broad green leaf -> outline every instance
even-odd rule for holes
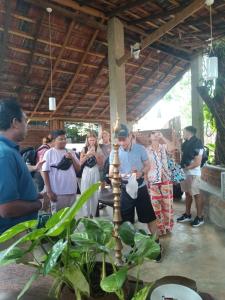
[[[150,289],[152,285],[153,284],[148,284],[150,285],[146,286],[137,292],[136,295],[133,296],[131,300],[146,300],[148,296]]]
[[[0,264],[1,266],[5,265],[10,264],[16,261],[22,257],[24,254],[26,252],[17,247],[14,247],[10,249],[10,251],[7,250],[9,249],[6,249],[0,252]]]
[[[89,284],[81,271],[81,270],[72,265],[71,265],[66,269],[64,271],[63,276],[67,282],[69,282],[72,287],[73,287],[75,291],[79,291],[83,294],[89,296],[90,293]]]
[[[48,256],[46,261],[45,261],[43,273],[45,275],[49,273],[56,264],[58,259],[62,252],[65,248],[67,244],[67,241],[64,242],[61,238],[54,246],[53,246]]]
[[[63,283],[62,279],[58,277],[54,280],[54,281],[48,294],[49,296],[53,298],[53,297],[57,299],[59,299],[59,295],[60,295]]]
[[[56,225],[64,216],[69,209],[69,207],[65,207],[67,208],[64,208],[53,214],[47,222],[46,221],[45,227],[49,229]]]
[[[100,184],[101,183],[97,183],[95,184],[94,184],[81,195],[75,202],[72,206],[65,214],[58,224],[57,224],[51,228],[50,228],[46,234],[49,236],[57,236],[62,233],[79,211],[82,207],[98,189]]]
[[[32,221],[27,221],[17,224],[14,226],[10,228],[4,232],[0,235],[0,243],[2,243],[10,239],[16,235],[28,229],[31,229],[36,227],[37,225],[37,220],[30,220]]]
[[[98,252],[109,252],[109,249],[97,241],[95,240],[96,236],[92,236],[92,238],[85,232],[75,232],[75,233],[71,235],[71,240],[76,244],[75,247],[76,251],[80,252],[81,253],[93,251]]]
[[[37,229],[23,236],[10,246],[6,249],[0,252],[0,265],[4,262],[5,264],[5,260],[8,260],[10,256],[10,253],[13,253],[14,249],[18,249],[20,249],[16,247],[21,243],[21,244],[26,242],[28,241],[35,240],[38,238],[42,237],[45,233],[43,233],[43,229],[45,232],[45,229],[41,228],[42,229]],[[25,250],[21,250],[22,252],[21,251],[22,256],[28,252]],[[33,246],[29,247],[32,248],[32,247]],[[19,250],[15,250],[17,251]]]
[[[29,233],[25,236],[23,238],[21,242],[34,241],[39,239],[43,237],[44,237],[45,233],[47,229],[45,228],[39,228],[41,229],[36,229]]]
[[[125,281],[127,277],[127,268],[123,268],[121,269],[115,273],[102,279],[100,285],[103,291],[110,293],[119,291],[122,288]]]
[[[135,231],[136,233],[134,226],[129,222],[124,222],[119,228],[119,234],[121,238],[121,239],[125,244],[130,246],[133,247],[134,245],[134,241]]]
[[[88,235],[89,239],[96,241],[98,244],[103,246],[104,245],[109,241],[112,235],[112,231],[113,230],[109,231],[109,223],[106,228],[106,220],[104,223],[98,222],[98,220],[97,219],[93,219],[83,218],[81,222],[84,225],[85,231]],[[102,225],[105,224],[105,227]],[[109,222],[110,224],[110,221],[108,221]]]
[[[135,235],[134,239],[135,241],[135,245],[136,249],[137,249],[135,253],[137,257],[141,257],[151,259],[156,259],[160,252],[160,246],[157,242],[156,244],[154,237],[144,235],[139,232],[138,231]]]
[[[35,272],[27,282],[24,287],[20,293],[17,298],[17,300],[21,299],[21,298],[27,291],[31,286],[34,281],[39,277],[39,272],[36,273]]]

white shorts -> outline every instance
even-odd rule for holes
[[[188,193],[192,196],[199,195],[200,193],[200,188],[201,178],[200,176],[192,175],[187,175],[186,179],[180,183],[182,191],[186,193]]]

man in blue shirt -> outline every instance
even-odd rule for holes
[[[121,124],[119,129],[116,133],[119,146],[120,174],[122,182],[121,195],[121,214],[123,222],[128,221],[134,224],[135,207],[137,212],[138,220],[142,223],[146,223],[151,234],[155,234],[158,242],[158,236],[156,222],[156,217],[152,206],[150,197],[144,178],[147,173],[149,169],[150,165],[147,153],[145,149],[142,145],[134,143],[128,129],[126,125]],[[126,191],[126,187],[128,180],[132,173],[135,173],[137,178],[138,186],[137,198],[133,199]],[[113,173],[113,164],[114,151],[111,151],[109,160],[110,166],[109,177],[112,177]],[[157,260],[157,261],[161,261],[161,252]]]
[[[14,98],[0,99],[0,233],[1,233],[13,226],[24,221],[29,220],[36,219],[38,211],[42,208],[42,203],[39,199],[41,196],[37,194],[32,178],[29,171],[20,154],[18,143],[22,141],[25,137],[27,132],[27,127],[26,118],[18,102]]]

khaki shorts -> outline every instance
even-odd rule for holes
[[[188,193],[192,196],[199,195],[200,193],[200,189],[201,177],[199,176],[192,175],[188,175],[185,180],[180,183],[182,191],[186,193]]]

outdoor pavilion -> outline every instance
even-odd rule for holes
[[[107,126],[114,124],[117,112],[122,121],[134,122],[140,118],[177,83],[185,72],[191,67],[192,75],[193,123],[199,130],[202,137],[202,103],[195,89],[201,76],[201,68],[200,63],[202,54],[208,46],[210,35],[209,9],[204,0],[191,1],[187,0],[180,1],[176,0],[157,1],[137,0],[130,1],[82,0],[55,0],[49,1],[35,0],[0,1],[0,36],[1,40],[0,65],[0,96],[15,96],[20,100],[29,120],[48,120],[51,128],[62,127],[63,121],[82,121],[90,122],[95,121]],[[225,31],[224,20],[225,1],[217,0],[212,7],[213,25],[213,34],[215,40],[223,36]],[[45,7],[50,7],[54,10],[51,14],[52,55],[53,67],[52,75],[53,79],[53,95],[50,95],[50,84],[51,78],[49,52],[49,33],[48,14]],[[140,58],[136,60],[130,56],[130,46],[140,41]],[[48,111],[48,96],[56,96],[57,106],[55,111]]]
[[[209,9],[204,0],[91,0],[6,0],[0,2],[0,97],[13,96],[18,98],[30,121],[49,121],[49,129],[62,127],[64,121],[97,122],[107,127],[114,124],[118,112],[121,121],[133,122],[140,118],[177,83],[185,72],[191,68],[192,76],[192,107],[193,125],[198,128],[201,138],[203,134],[202,102],[197,93],[196,88],[201,77],[201,64],[202,54],[208,47],[210,35]],[[224,36],[225,0],[215,0],[212,10],[214,40]],[[12,289],[24,284],[21,270],[16,271],[12,269],[8,279],[6,272],[0,288],[4,290],[11,285]],[[49,54],[49,31],[47,7],[52,7],[51,21],[53,74],[53,95],[50,95],[50,84],[51,78]],[[130,46],[140,42],[141,47],[140,58],[136,60],[130,56]],[[54,96],[57,100],[56,111],[48,111],[48,96]],[[216,260],[222,253],[210,248],[206,252],[212,256],[219,269],[220,261]],[[189,243],[188,233],[184,238],[180,228],[180,254],[186,250],[181,241]],[[192,232],[194,239],[188,249],[194,251],[199,236]],[[222,244],[214,235],[210,228],[210,238],[212,243]],[[217,273],[218,287],[222,289],[222,276]],[[198,270],[198,277],[206,275],[207,269]],[[209,272],[214,270],[212,265],[207,265]],[[211,283],[210,273],[205,281]],[[174,256],[171,262],[175,264],[177,260]],[[176,246],[174,242],[172,251],[176,251]],[[225,293],[220,292],[221,297],[225,297]],[[202,256],[202,265],[206,262]],[[32,295],[39,291],[37,287]],[[204,242],[201,247],[208,247]],[[188,267],[186,272],[192,272]],[[207,229],[203,232],[207,235]],[[149,275],[144,273],[145,278]]]

